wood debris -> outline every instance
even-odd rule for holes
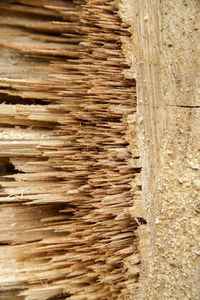
[[[128,29],[119,19],[114,2],[93,0],[75,2],[56,0],[12,0],[0,2],[0,70],[0,161],[2,168],[0,199],[0,265],[0,299],[41,299],[70,299],[74,300],[127,299],[137,290],[140,265],[136,236],[138,222],[129,216],[128,210],[140,193],[140,166],[137,147],[133,145],[134,136],[133,132],[134,122],[132,118],[136,109],[136,92],[134,79],[124,75],[129,73],[129,67],[123,54],[122,40],[131,39]]]

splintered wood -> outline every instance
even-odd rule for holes
[[[96,0],[74,3],[70,1],[50,0],[10,0],[0,2],[0,102],[0,170],[2,174],[0,181],[1,186],[0,193],[1,200],[0,213],[0,299],[24,299],[29,300],[58,299],[87,300],[102,299],[127,299],[137,290],[140,264],[136,238],[136,229],[143,220],[130,219],[129,209],[140,194],[140,166],[138,160],[138,150],[133,144],[134,134],[132,130],[135,124],[135,81],[131,78],[127,62],[123,55],[122,40],[130,40],[127,26],[122,25],[112,1],[100,1]]]

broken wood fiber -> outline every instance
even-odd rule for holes
[[[0,299],[74,299],[127,299],[138,287],[138,278],[140,262],[136,237],[137,221],[129,216],[128,209],[132,207],[137,193],[140,193],[138,150],[132,143],[136,104],[136,92],[135,81],[130,71],[129,62],[125,57],[122,42],[130,40],[130,34],[126,25],[121,23],[115,4],[111,1],[62,1],[58,0],[30,1],[1,1],[0,75],[0,159],[3,175],[0,180],[1,187],[0,228]],[[131,146],[135,153],[131,154]]]
[[[150,300],[183,299],[199,300],[200,291],[199,276],[200,265],[199,260],[200,246],[199,231],[199,168],[199,124],[199,18],[200,2],[196,0],[161,1],[155,0],[134,1],[126,0],[117,1],[81,0],[73,1],[51,0],[11,0],[0,2],[0,171],[0,202],[0,299],[47,300],[60,299],[83,300],[146,299]]]

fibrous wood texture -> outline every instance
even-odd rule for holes
[[[74,300],[111,299],[190,299],[198,300],[200,293],[200,264],[199,215],[200,211],[199,138],[200,123],[199,82],[199,1],[122,0],[118,2],[93,0],[83,1],[38,0],[10,0],[0,2],[1,13],[0,50],[0,170],[1,174],[0,239],[0,299],[8,300],[13,299],[70,299]],[[136,101],[136,84],[137,88],[137,106]]]
[[[122,41],[127,43],[131,37],[126,25],[122,25],[112,1],[98,1],[78,2],[54,0],[38,1],[34,0],[0,1],[0,100],[0,161],[1,165],[0,248],[0,299],[24,299],[28,300],[57,299],[127,299],[137,290],[140,262],[136,239],[136,228],[145,220],[131,218],[128,209],[132,207],[137,193],[140,193],[138,152],[133,143],[133,133],[131,129],[135,122],[136,99],[135,94],[135,82],[128,67],[129,61],[123,54],[127,49],[122,49]]]
[[[120,5],[121,15],[124,20],[129,21],[133,38],[133,48],[132,59],[136,75],[137,93],[137,127],[142,169],[142,201],[135,203],[132,212],[132,216],[146,218],[147,225],[140,227],[138,231],[140,242],[139,246],[142,263],[140,277],[140,291],[138,295],[138,299],[200,299],[200,223],[199,219],[200,161],[200,112],[199,89],[200,82],[199,63],[200,46],[199,25],[200,2],[196,0],[190,1],[162,1],[156,0],[132,1],[124,0]]]

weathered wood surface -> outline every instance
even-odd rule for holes
[[[138,295],[138,299],[200,299],[200,227],[199,210],[200,200],[199,196],[200,184],[200,100],[199,96],[200,80],[200,63],[199,59],[200,51],[199,19],[200,11],[200,2],[196,0],[188,1],[162,1],[156,0],[132,1],[124,0],[120,6],[122,18],[131,25],[133,48],[132,61],[136,74],[137,96],[137,126],[142,169],[142,181],[143,199],[137,202],[132,210],[132,216],[143,217],[147,220],[147,225],[140,227],[138,231],[142,264],[140,276],[140,291]]]

